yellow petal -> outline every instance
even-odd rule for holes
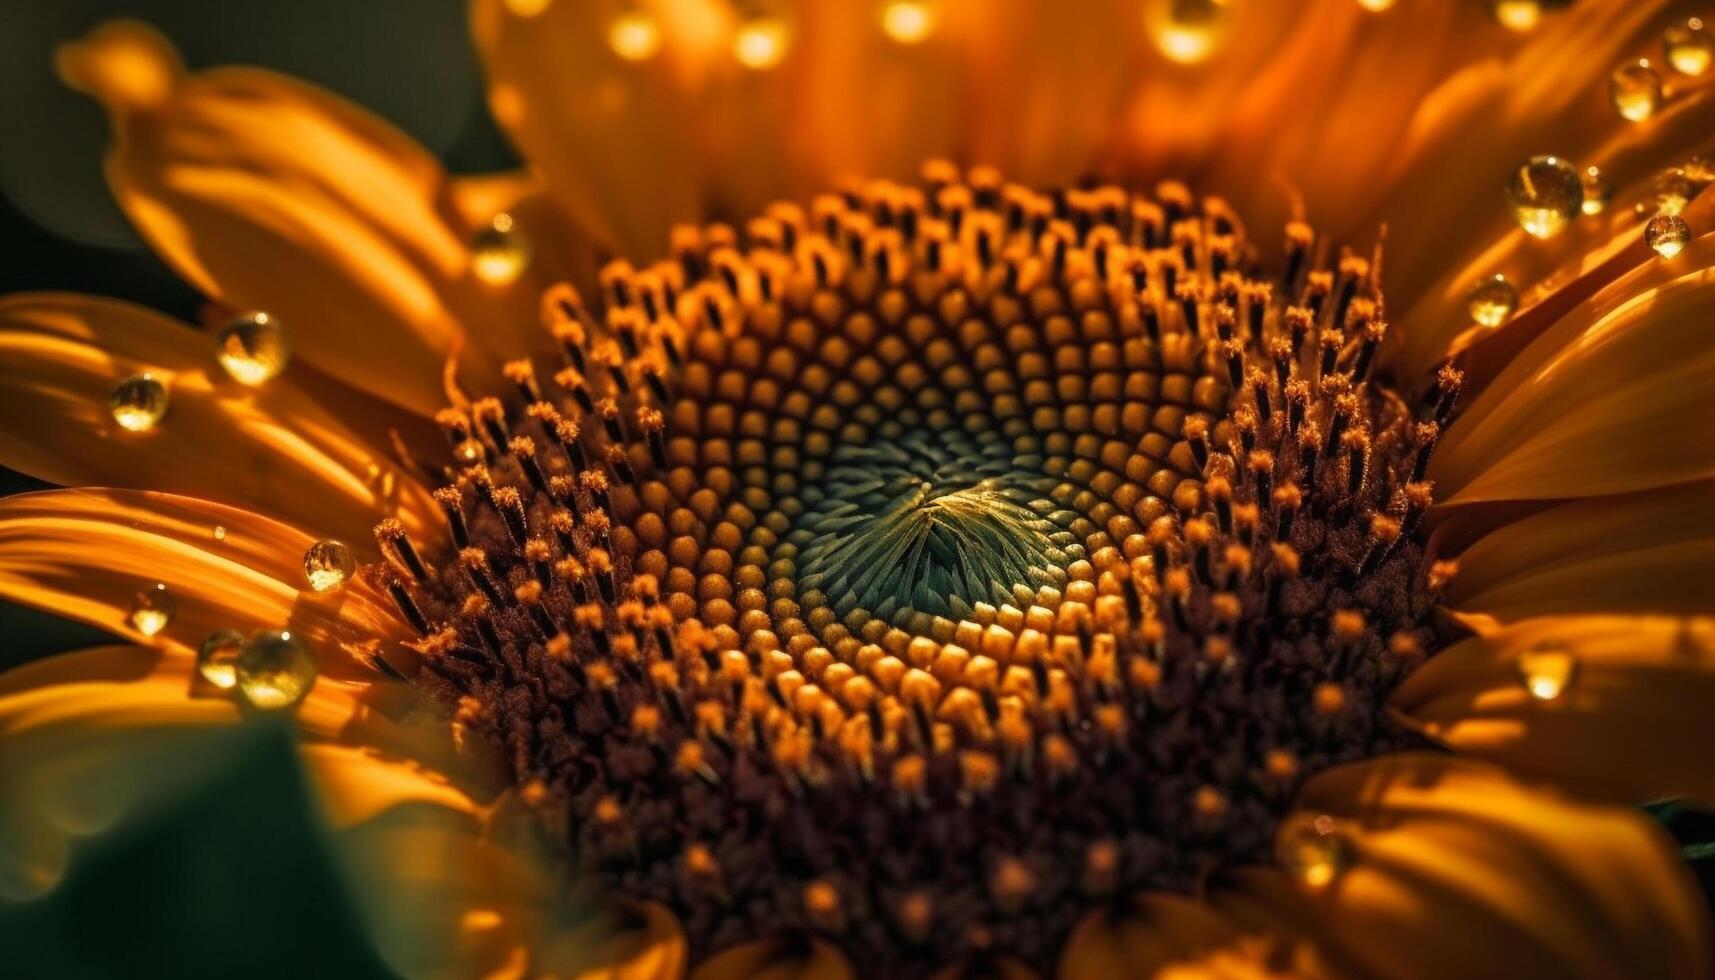
[[[857,975],[836,950],[820,940],[792,938],[755,941],[727,949],[701,962],[689,975],[689,980],[852,980]]]
[[[1703,754],[1686,748],[1715,742],[1715,620],[1656,617],[1568,616],[1524,621],[1499,633],[1467,639],[1439,653],[1408,678],[1393,695],[1392,704],[1423,727],[1428,734],[1458,752],[1492,759],[1512,769],[1599,798],[1623,803],[1683,794],[1706,803],[1715,802],[1715,775]],[[1565,688],[1550,699],[1535,697],[1527,687],[1520,655],[1545,650],[1568,654],[1574,667]]]
[[[330,94],[264,70],[232,68],[182,75],[166,43],[142,25],[121,21],[61,50],[59,61],[64,78],[103,100],[114,122],[115,142],[107,162],[108,180],[121,205],[148,242],[184,277],[215,301],[234,309],[265,309],[291,326],[298,355],[331,375],[428,416],[443,403],[439,382],[442,363],[464,342],[514,350],[531,334],[532,319],[517,316],[540,283],[515,282],[498,293],[473,274],[468,228],[460,227],[444,199],[446,177],[433,157],[401,133]],[[165,79],[165,93],[143,100],[112,78],[138,72]]]
[[[1681,261],[1642,268],[1572,311],[1521,352],[1451,427],[1432,460],[1430,475],[1447,504],[1500,500],[1547,499],[1618,493],[1703,478],[1715,471],[1715,400],[1708,397],[1707,382],[1715,357],[1704,327],[1715,310],[1714,272],[1715,240],[1704,239]]]
[[[306,588],[301,557],[314,539],[287,526],[235,508],[167,494],[120,490],[55,490],[0,499],[0,595],[136,639],[183,652],[194,651],[214,629],[291,628],[315,647],[323,673],[338,677],[375,677],[367,658],[383,651],[382,644],[410,637],[387,599],[360,574],[337,592],[319,595]],[[129,618],[133,596],[157,583],[165,584],[177,603],[177,612],[154,637],[139,632]]]
[[[246,508],[361,546],[379,518],[394,513],[415,529],[424,527],[434,506],[417,481],[390,460],[387,450],[350,430],[292,370],[256,389],[234,382],[216,362],[214,339],[129,303],[65,294],[18,294],[0,301],[0,463],[52,482],[171,491]],[[117,382],[147,372],[168,387],[168,415],[148,432],[127,432],[112,419],[108,400]]]
[[[1405,753],[1328,771],[1306,784],[1299,806],[1341,820],[1353,845],[1353,863],[1322,891],[1301,897],[1327,926],[1320,934],[1370,977],[1448,976],[1707,977],[1711,960],[1708,911],[1666,834],[1639,812],[1574,803],[1518,784],[1492,766],[1455,757]],[[1273,901],[1292,901],[1284,890]]]
[[[1715,566],[1715,509],[1708,505],[1714,492],[1708,482],[1559,504],[1489,532],[1458,557],[1459,569],[1443,598],[1447,605],[1463,614],[1508,622],[1539,615],[1589,613],[1661,613],[1696,614],[1715,610],[1715,594],[1708,589],[1708,571]]]

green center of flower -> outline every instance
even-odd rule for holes
[[[839,616],[862,608],[875,617],[905,628],[918,612],[960,620],[970,617],[974,603],[1033,605],[1042,589],[1059,590],[1067,581],[1066,567],[1084,556],[1083,546],[1068,528],[1075,516],[1047,498],[1057,480],[1018,472],[1011,453],[996,432],[969,435],[956,430],[933,434],[915,430],[891,440],[837,448],[829,457],[825,475],[813,486],[805,511],[786,540],[799,546],[798,583],[801,589],[818,589]]]

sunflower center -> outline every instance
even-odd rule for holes
[[[1440,643],[1426,616],[1448,569],[1427,560],[1415,533],[1432,499],[1422,474],[1461,381],[1450,368],[1419,389],[1401,390],[1374,376],[1386,322],[1374,265],[1293,224],[1272,270],[1226,206],[1165,184],[1152,199],[1114,188],[1043,193],[935,164],[920,188],[878,183],[767,212],[740,235],[724,225],[675,233],[672,259],[640,270],[618,262],[603,272],[599,313],[568,286],[549,291],[543,311],[561,354],[544,379],[535,360],[507,366],[517,391],[443,412],[454,460],[440,491],[451,547],[419,552],[396,521],[378,528],[400,612],[423,634],[415,679],[454,706],[457,732],[503,746],[523,794],[566,839],[577,866],[626,895],[671,906],[699,951],[785,931],[819,933],[887,976],[916,975],[957,957],[1003,953],[1045,968],[1082,910],[1141,887],[1189,888],[1220,866],[1264,858],[1297,784],[1312,771],[1407,744],[1382,711],[1394,683]]]
[[[1055,480],[1014,470],[1012,455],[997,434],[911,431],[888,440],[837,448],[829,457],[826,475],[806,490],[806,508],[786,540],[798,547],[797,580],[800,589],[819,591],[826,606],[843,618],[860,609],[897,626],[909,627],[920,613],[957,619],[969,618],[975,603],[1033,605],[1041,588],[1057,589],[1067,582],[1066,566],[1083,556],[1083,546],[1067,528],[1073,516],[1047,498]]]

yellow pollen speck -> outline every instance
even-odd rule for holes
[[[752,18],[740,25],[733,38],[733,56],[745,67],[755,70],[765,70],[774,67],[784,59],[790,42],[790,28],[784,20],[778,17],[765,16]]]
[[[177,600],[165,584],[157,583],[152,586],[138,591],[133,597],[128,618],[134,628],[145,636],[152,637],[160,633],[172,620],[177,610]]]
[[[1526,689],[1532,697],[1542,701],[1552,701],[1561,697],[1572,682],[1576,672],[1577,662],[1572,653],[1563,647],[1551,644],[1540,644],[1522,652],[1518,657],[1517,664],[1520,677]]]
[[[660,26],[653,16],[641,10],[629,10],[614,18],[608,27],[607,40],[610,48],[621,58],[634,62],[646,60],[654,55],[660,48],[662,41]]]
[[[928,38],[934,29],[937,15],[934,5],[926,0],[893,0],[883,7],[881,21],[884,32],[892,39],[903,44],[917,44]]]

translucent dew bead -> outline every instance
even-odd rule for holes
[[[306,578],[314,591],[324,593],[342,588],[354,573],[356,566],[355,554],[349,546],[339,540],[326,539],[315,542],[307,550],[303,559]]]
[[[217,339],[217,358],[230,377],[241,383],[253,386],[262,384],[280,374],[289,362],[290,352],[285,330],[277,319],[264,312],[257,311],[236,318],[221,329]]]
[[[660,26],[654,17],[645,11],[632,9],[619,14],[608,24],[607,39],[610,49],[621,58],[628,61],[639,62],[649,59],[660,49],[662,41]]]
[[[1551,644],[1542,644],[1528,649],[1518,656],[1517,666],[1521,682],[1532,697],[1542,701],[1552,701],[1561,697],[1572,682],[1576,671],[1576,660],[1572,653],[1563,647]]]
[[[165,584],[157,583],[135,593],[131,603],[128,618],[133,627],[146,636],[152,637],[158,634],[169,625],[177,611],[177,599]]]
[[[1508,319],[1517,308],[1518,300],[1517,291],[1504,275],[1498,274],[1478,282],[1471,290],[1467,297],[1468,311],[1473,321],[1482,326],[1490,328],[1498,327]]]
[[[924,0],[893,0],[882,7],[881,22],[884,33],[897,43],[909,45],[921,43],[933,33],[938,15],[935,4]]]
[[[479,279],[492,285],[506,285],[516,280],[528,265],[531,255],[529,243],[510,215],[503,213],[496,215],[471,238],[471,267]]]
[[[245,641],[244,635],[236,629],[224,628],[211,633],[198,648],[196,663],[199,674],[212,685],[223,690],[229,690],[236,684],[236,661]]]
[[[1613,195],[1612,183],[1601,169],[1593,165],[1584,168],[1579,174],[1583,187],[1583,196],[1581,210],[1584,215],[1591,216],[1601,214],[1606,208]]]
[[[1670,259],[1678,255],[1691,240],[1691,230],[1684,218],[1676,214],[1658,214],[1647,223],[1645,230],[1645,243],[1664,259]]]
[[[1341,829],[1337,820],[1325,814],[1298,813],[1288,818],[1282,824],[1276,836],[1276,857],[1279,864],[1288,874],[1312,888],[1326,887],[1353,862],[1351,838]]]
[[[1663,44],[1668,64],[1676,71],[1689,76],[1701,76],[1715,59],[1715,38],[1700,18],[1693,17],[1669,26],[1663,32]]]
[[[303,639],[288,630],[258,630],[245,641],[235,661],[235,692],[250,706],[268,711],[290,708],[303,700],[313,687],[317,676],[317,667],[313,651]]]
[[[1230,0],[1147,0],[1144,10],[1146,32],[1158,50],[1170,60],[1183,64],[1195,64],[1206,60],[1218,49],[1228,30],[1232,16]]]
[[[1661,106],[1663,99],[1662,81],[1659,74],[1647,59],[1640,59],[1617,67],[1610,76],[1610,98],[1616,110],[1623,118],[1635,122],[1641,122],[1654,116]]]
[[[1506,196],[1513,215],[1523,229],[1533,237],[1548,238],[1559,233],[1570,220],[1581,212],[1583,193],[1582,181],[1576,169],[1564,159],[1550,155],[1531,157],[1515,170],[1506,188]]]
[[[110,412],[116,423],[127,431],[140,433],[152,430],[166,415],[169,405],[169,397],[165,385],[147,372],[123,379],[112,390],[109,401]]]

